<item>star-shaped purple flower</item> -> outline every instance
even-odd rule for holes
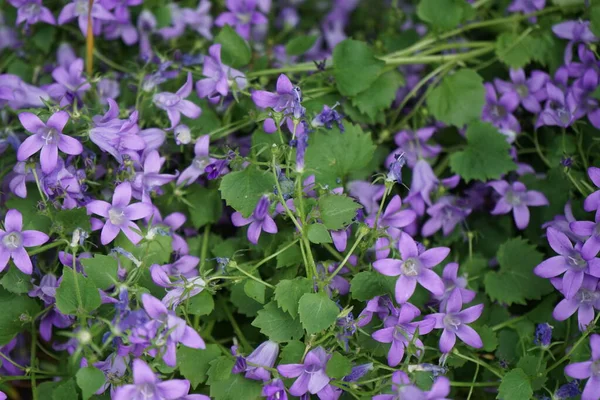
[[[32,247],[41,245],[47,242],[50,238],[44,233],[33,230],[22,231],[23,225],[22,215],[18,210],[10,209],[6,214],[4,221],[4,230],[0,229],[0,273],[4,270],[8,264],[9,259],[12,259],[16,267],[25,274],[31,274],[33,269],[32,262],[24,247]]]
[[[325,388],[329,384],[330,380],[325,371],[327,362],[332,357],[320,346],[307,353],[303,364],[290,364],[280,365],[276,368],[280,374],[287,378],[297,378],[293,385],[289,389],[290,394],[300,397],[307,393],[316,394]]]
[[[56,20],[49,9],[42,5],[42,0],[9,0],[8,2],[14,7],[18,8],[17,15],[16,24],[20,24],[24,22],[28,25],[32,25],[41,21],[52,25],[56,25]]]
[[[273,219],[269,214],[270,203],[268,198],[265,194],[259,201],[252,215],[248,218],[244,218],[240,212],[235,212],[231,217],[233,225],[239,227],[249,225],[247,236],[249,241],[254,244],[257,244],[262,230],[269,233],[274,234],[278,232],[277,226]]]
[[[511,184],[503,180],[499,180],[488,183],[498,194],[502,196],[497,202],[495,207],[491,212],[492,215],[499,215],[506,214],[512,211],[516,226],[521,230],[525,229],[529,224],[530,214],[528,206],[546,206],[549,204],[547,199],[541,192],[532,190],[528,191],[525,185],[520,182],[514,182]]]
[[[570,364],[564,370],[565,374],[573,378],[582,380],[587,378],[588,380],[581,395],[581,400],[597,400],[600,396],[600,335],[594,334],[590,336],[591,359],[587,361]]]
[[[198,178],[204,174],[207,166],[216,161],[217,160],[209,156],[210,135],[203,135],[197,139],[194,148],[195,157],[192,162],[179,176],[177,180],[177,185],[190,185],[195,182]]]
[[[182,114],[187,117],[194,119],[199,117],[201,113],[201,108],[192,102],[186,99],[191,93],[193,87],[192,76],[190,71],[187,76],[187,82],[175,93],[165,92],[161,92],[154,95],[153,100],[154,103],[157,107],[166,111],[173,128],[179,124]]]
[[[225,65],[221,61],[221,44],[214,44],[209,49],[209,56],[205,57],[203,68],[203,74],[207,78],[199,80],[196,84],[196,92],[200,98],[206,97],[211,103],[215,104],[219,102],[221,98],[227,96],[229,90],[232,85],[239,90],[243,90],[247,85],[247,80],[242,72]]]
[[[228,11],[219,15],[215,21],[215,25],[221,27],[225,25],[229,25],[235,28],[236,32],[242,37],[249,41],[252,25],[262,25],[268,22],[267,18],[263,14],[256,10],[257,0],[226,0],[226,4]]]

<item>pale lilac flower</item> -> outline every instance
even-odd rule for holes
[[[86,37],[87,33],[89,6],[89,0],[74,0],[71,2],[64,6],[58,17],[58,24],[62,25],[76,18],[77,18],[79,27],[83,35]],[[93,35],[99,35],[101,31],[102,25],[101,21],[109,21],[114,20],[115,17],[105,8],[100,0],[93,0],[91,12],[93,31]]]
[[[391,300],[386,296],[377,296],[367,302],[366,307],[362,310],[357,319],[357,327],[363,327],[369,324],[372,320],[373,314],[377,314],[378,318],[383,321],[385,326],[390,325],[385,322],[388,317],[397,318],[398,310],[393,305]]]
[[[210,141],[209,135],[203,135],[197,139],[194,148],[195,157],[191,164],[180,174],[177,180],[177,185],[183,185],[187,186],[193,183],[201,176],[205,173],[205,170],[208,165],[216,161],[216,159],[210,157],[209,149]]]
[[[395,195],[388,204],[377,220],[377,228],[384,228],[389,237],[382,237],[378,238],[375,244],[378,259],[387,257],[389,255],[391,240],[396,241],[400,236],[403,228],[407,227],[415,221],[417,217],[416,213],[412,210],[406,209],[402,209],[402,201],[399,195]],[[364,219],[367,225],[374,227],[376,215],[372,215]]]
[[[569,41],[565,50],[564,61],[566,66],[571,63],[573,46],[577,43],[583,42],[584,43],[593,43],[598,41],[598,39],[592,32],[589,26],[590,22],[589,21],[575,20],[566,21],[553,26],[552,30],[556,36]]]
[[[513,0],[511,4],[509,5],[507,10],[510,12],[521,12],[524,14],[529,14],[541,10],[545,7],[546,0]],[[530,22],[535,23],[538,19],[535,17],[530,17],[529,20]]]
[[[17,15],[16,24],[20,24],[24,22],[28,25],[32,25],[41,21],[52,25],[56,25],[56,20],[49,9],[42,4],[42,0],[9,0],[8,2],[14,7],[18,8]]]
[[[161,92],[154,95],[153,100],[154,103],[157,107],[166,111],[170,120],[172,129],[173,128],[178,125],[182,114],[187,117],[194,119],[199,117],[201,113],[201,109],[197,105],[190,101],[184,99],[191,94],[193,84],[191,72],[188,72],[186,83],[175,93]]]
[[[553,317],[560,322],[570,318],[577,310],[578,314],[578,324],[581,331],[585,330],[588,325],[593,321],[595,313],[594,309],[600,310],[600,293],[598,290],[598,278],[586,275],[579,290],[574,296],[569,299],[566,298],[560,301],[553,310]],[[550,281],[552,285],[564,295],[565,295],[563,284],[563,280],[559,278],[552,278]]]
[[[422,227],[422,235],[425,237],[431,236],[441,229],[444,236],[447,236],[454,231],[455,227],[469,216],[472,210],[466,206],[465,202],[455,196],[443,196],[434,204],[426,209],[427,214],[431,217]]]
[[[201,0],[196,9],[186,8],[183,9],[183,20],[189,27],[208,40],[212,40],[213,36],[211,32],[211,28],[213,24],[213,19],[210,13],[211,3],[209,0]]]
[[[265,400],[288,400],[287,394],[284,383],[279,379],[275,379],[270,383],[265,385],[262,390],[262,396],[267,398]]]
[[[525,229],[529,225],[530,214],[528,206],[546,206],[549,204],[547,199],[542,192],[531,190],[528,191],[524,184],[520,182],[514,182],[511,184],[503,180],[499,180],[488,183],[498,194],[502,196],[497,202],[495,207],[491,212],[492,215],[499,215],[506,214],[512,211],[516,226],[521,230]]]
[[[117,388],[112,398],[114,400],[134,400],[141,399],[164,400],[176,400],[181,399],[188,394],[190,387],[189,381],[177,379],[161,382],[153,371],[145,362],[140,359],[133,360],[133,384],[125,385]]]
[[[486,92],[486,103],[483,109],[481,119],[491,123],[498,128],[509,130],[518,134],[521,130],[519,122],[513,114],[519,105],[519,96],[514,92],[506,92],[498,99],[496,92],[493,85],[489,83],[484,84]]]
[[[196,84],[196,92],[200,98],[206,97],[211,103],[216,104],[229,93],[230,85],[242,91],[247,85],[247,80],[242,72],[225,65],[221,61],[221,44],[214,44],[209,49],[209,56],[204,58],[203,74],[207,78],[199,80]]]
[[[185,239],[175,232],[181,228],[186,223],[186,217],[183,213],[175,212],[168,215],[163,219],[158,209],[155,206],[152,216],[152,221],[154,225],[164,225],[169,228],[169,231],[172,237],[172,245],[173,251],[181,255],[187,255],[189,252],[189,248]]]
[[[260,25],[267,24],[268,20],[263,14],[256,10],[257,0],[226,0],[226,5],[229,11],[220,14],[215,21],[215,25],[220,26],[229,25],[235,28],[236,32],[242,37],[249,41],[252,25]]]
[[[177,38],[184,34],[186,24],[183,9],[176,2],[172,2],[167,5],[169,9],[170,17],[170,21],[171,25],[159,29],[158,31],[162,38],[167,40]]]
[[[443,329],[439,344],[440,351],[443,353],[449,353],[455,345],[457,335],[464,343],[475,348],[481,348],[483,344],[479,334],[467,324],[472,323],[480,317],[484,306],[483,304],[476,305],[460,311],[463,305],[461,292],[455,290],[450,296],[446,304],[446,308],[442,312],[430,314],[425,317],[426,320],[430,319],[435,321],[434,329]]]
[[[597,400],[600,396],[600,335],[596,334],[592,334],[589,339],[591,351],[591,359],[588,361],[573,363],[566,366],[564,371],[566,375],[579,380],[588,379],[588,380],[581,395],[581,400]]]
[[[332,357],[320,346],[307,353],[303,364],[292,364],[280,365],[276,368],[280,374],[287,378],[297,378],[293,385],[289,389],[290,394],[297,396],[301,396],[308,392],[311,394],[316,394],[325,388],[329,384],[330,380],[325,371],[327,362]]]
[[[450,252],[450,249],[446,247],[439,247],[427,250],[421,249],[410,235],[402,233],[399,240],[398,245],[402,260],[390,259],[389,258],[377,260],[373,264],[374,269],[387,276],[399,276],[395,289],[395,293],[396,301],[401,304],[406,303],[414,292],[417,283],[421,284],[423,287],[435,295],[440,297],[444,292],[444,285],[442,279],[434,272],[430,270],[444,260]]]
[[[503,95],[507,93],[512,93],[517,96],[522,106],[528,111],[532,113],[539,113],[541,109],[540,101],[545,100],[547,96],[544,87],[550,78],[547,73],[540,71],[532,71],[529,79],[526,78],[525,73],[523,69],[510,69],[509,73],[512,82],[503,81],[495,78],[494,83],[499,93]]]
[[[52,75],[56,83],[51,84],[46,88],[51,98],[59,102],[62,108],[69,105],[76,101],[80,103],[85,92],[91,88],[91,86],[83,75],[84,65],[83,59],[79,58],[67,66],[59,66],[53,70]]]
[[[105,374],[105,381],[99,389],[94,393],[99,395],[105,392],[110,386],[111,390],[111,395],[114,395],[115,391],[117,388],[116,384],[121,381],[121,378],[125,375],[127,368],[128,358],[120,356],[116,353],[111,353],[104,361],[100,361],[93,364],[93,365]]]
[[[265,368],[273,368],[279,352],[279,345],[275,342],[268,340],[261,344],[247,357],[238,356],[232,372],[237,374],[238,373],[245,372],[245,376],[247,379],[267,381],[271,379],[271,373]]]
[[[559,215],[555,216],[553,220],[545,223],[542,225],[542,229],[547,229],[549,226],[563,233],[573,241],[580,242],[584,242],[590,235],[579,235],[573,232],[570,227],[571,223],[576,221],[572,211],[571,201],[570,200],[565,204],[564,211],[564,215]]]
[[[58,111],[51,116],[46,123],[42,122],[35,114],[27,112],[19,113],[19,119],[24,128],[33,134],[26,139],[21,145],[17,153],[17,157],[19,161],[25,161],[34,154],[41,150],[40,161],[42,170],[45,174],[53,171],[57,165],[58,161],[58,150],[71,155],[77,155],[82,153],[83,147],[78,140],[62,133],[63,130],[69,119],[69,114],[64,111]]]
[[[176,179],[177,175],[165,174],[161,174],[160,170],[166,161],[166,157],[160,157],[159,151],[154,150],[145,155],[144,159],[143,170],[136,172],[136,173],[131,183],[132,189],[133,197],[144,202],[151,203],[150,195],[153,191],[157,191],[162,186]]]
[[[446,188],[453,188],[457,186],[460,180],[460,176],[454,176],[440,180],[436,176],[430,164],[425,159],[419,159],[415,164],[412,173],[412,179],[409,193],[405,200],[417,214],[419,216],[425,215],[426,206],[432,206],[431,193],[441,184]]]
[[[46,101],[50,99],[49,95],[46,90],[41,89],[35,86],[23,82],[21,78],[16,75],[8,74],[0,74],[0,107],[4,107],[6,105],[15,110],[32,107],[45,107],[44,101]]]
[[[206,282],[198,276],[188,277],[181,279],[183,275],[177,275],[173,276],[177,281],[173,282],[169,274],[169,270],[168,266],[160,266],[157,264],[153,264],[150,269],[151,278],[156,285],[170,289],[161,301],[166,307],[173,309],[185,301],[201,293],[206,287]]]
[[[305,113],[305,108],[301,106],[302,96],[299,87],[294,87],[289,79],[286,75],[282,74],[278,77],[275,93],[262,90],[257,90],[253,91],[251,97],[256,106],[264,109],[269,108],[278,113],[282,113],[284,117],[281,123],[292,118],[298,121]],[[264,122],[263,126],[267,133],[272,133],[276,131],[277,127],[273,118],[267,118]]]
[[[4,230],[0,228],[0,272],[4,270],[8,264],[10,258],[12,259],[16,267],[25,274],[32,274],[33,266],[25,247],[30,247],[39,246],[47,242],[50,238],[44,233],[33,230],[29,230],[23,231],[23,224],[22,215],[17,209],[11,209],[7,211],[4,221]]]
[[[101,233],[101,243],[105,245],[113,241],[121,230],[133,244],[137,244],[143,238],[137,233],[141,230],[133,221],[144,218],[152,214],[153,208],[151,204],[145,203],[141,203],[129,204],[132,196],[131,185],[128,181],[118,185],[115,189],[112,201],[112,204],[101,200],[94,200],[87,204],[88,213],[97,215],[107,218]]]
[[[404,303],[401,307],[398,317],[394,325],[383,328],[373,332],[372,337],[374,340],[382,343],[392,343],[387,356],[388,365],[392,367],[399,365],[404,356],[405,350],[411,342],[418,348],[423,349],[423,344],[417,335],[430,333],[433,328],[433,321],[427,320],[417,322],[413,322],[414,318],[420,315],[419,309],[410,303]]]
[[[600,210],[600,189],[587,196],[585,200],[583,206],[585,211],[589,212],[594,211],[599,214]],[[600,188],[600,168],[594,167],[590,167],[588,170],[588,176],[595,186]]]
[[[367,181],[351,181],[347,183],[348,193],[363,205],[367,215],[370,215],[378,210],[379,204],[378,200],[381,199],[385,191],[385,186],[373,184]]]
[[[259,201],[252,215],[248,218],[244,218],[240,212],[235,212],[231,217],[233,225],[239,227],[249,225],[247,236],[249,241],[254,244],[257,244],[262,230],[269,233],[274,234],[278,232],[277,226],[273,219],[269,214],[270,203],[268,198],[265,194]]]
[[[546,90],[548,95],[548,99],[543,110],[539,116],[535,127],[537,128],[544,125],[551,126],[557,126],[565,128],[572,124],[576,117],[576,113],[578,108],[577,101],[574,95],[571,91],[565,91],[549,81],[546,85]]]
[[[139,38],[140,58],[144,60],[148,60],[153,56],[150,40],[151,34],[155,31],[157,26],[157,22],[155,17],[153,13],[148,10],[144,9],[140,14],[137,21],[137,26],[139,33]]]
[[[104,35],[106,39],[112,40],[120,38],[126,45],[130,46],[138,42],[139,38],[139,33],[135,26],[132,24],[129,10],[125,7],[115,11],[115,19],[104,24]]]
[[[400,131],[395,135],[394,140],[398,148],[388,155],[385,164],[388,168],[395,160],[397,154],[403,154],[409,167],[414,168],[418,161],[424,158],[428,159],[436,157],[442,150],[440,145],[430,143],[430,140],[437,129],[436,127],[425,127],[416,131],[406,130]]]
[[[447,400],[450,392],[450,382],[446,377],[440,376],[434,381],[430,390],[425,392],[420,389],[414,384],[410,380],[404,371],[396,371],[392,376],[392,390],[394,394],[382,394],[373,396],[372,400],[424,400]]]
[[[444,295],[436,297],[440,302],[440,309],[446,309],[446,304],[452,293],[457,291],[460,293],[463,304],[469,304],[475,297],[477,292],[467,289],[467,279],[463,276],[458,276],[459,265],[455,262],[450,262],[444,268],[442,274],[442,278],[445,288]]]
[[[104,105],[108,104],[108,99],[114,99],[120,96],[120,89],[118,81],[114,79],[106,78],[102,78],[97,85],[97,91],[100,98],[100,102]]]
[[[563,280],[563,291],[567,299],[571,298],[580,290],[585,274],[600,278],[600,258],[583,259],[582,254],[581,243],[576,243],[574,248],[568,237],[563,233],[553,228],[548,228],[547,233],[548,242],[553,250],[559,254],[544,261],[534,269],[534,273],[543,278],[551,278],[556,277],[564,273]]]

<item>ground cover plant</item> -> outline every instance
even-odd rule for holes
[[[232,400],[337,399],[411,400],[428,399],[600,399],[600,134],[600,63],[596,49],[600,36],[600,2],[570,0],[228,0],[224,1],[96,0],[6,0],[0,6],[0,399]]]

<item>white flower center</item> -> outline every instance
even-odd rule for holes
[[[420,265],[419,261],[413,258],[408,258],[402,265],[402,267],[401,267],[403,275],[407,276],[412,277],[419,275],[420,271]]]
[[[116,207],[111,207],[108,213],[109,215],[109,219],[112,224],[118,226],[122,225],[125,221],[126,220],[124,210],[120,208]]]
[[[4,236],[2,240],[3,244],[5,248],[11,251],[15,250],[21,247],[22,245],[22,238],[19,232],[13,232]]]

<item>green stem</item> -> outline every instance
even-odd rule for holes
[[[255,265],[249,270],[250,273],[253,272],[259,268],[259,267],[267,262],[272,259],[275,258],[287,250],[294,245],[298,243],[300,239],[295,239],[295,240],[291,242],[276,252],[266,257]]]
[[[480,359],[473,358],[462,354],[456,349],[454,349],[452,353],[459,357],[472,362],[481,366],[485,368],[501,379],[503,378],[502,374],[501,374],[494,368]]]
[[[274,288],[276,287],[252,275],[238,266],[236,263],[230,263],[230,265],[231,265],[243,274],[249,278],[263,285],[272,289],[276,289]]]
[[[305,63],[297,64],[293,66],[286,67],[273,69],[266,69],[258,71],[249,72],[246,76],[249,78],[279,74],[283,73],[304,72],[308,72],[313,71],[317,68],[314,63],[310,62],[311,63]]]
[[[329,277],[327,280],[327,283],[331,282],[331,281],[341,270],[345,265],[353,253],[356,248],[360,244],[362,239],[367,235],[368,231],[364,232],[361,232],[356,239],[355,243],[353,245],[339,265]]]
[[[53,242],[37,248],[28,252],[29,256],[33,256],[44,252],[48,250],[59,246],[62,244],[64,245],[65,244],[61,241],[57,241]]]
[[[231,324],[233,329],[241,343],[244,348],[249,350],[251,347],[249,343],[245,337],[243,333],[232,314],[228,306],[225,301],[222,301],[222,308]]]
[[[450,385],[454,387],[488,387],[499,386],[501,382],[456,382],[452,381],[451,380]]]
[[[544,374],[545,375],[559,366],[570,357],[573,352],[584,342],[587,337],[592,331],[598,321],[600,314],[598,314],[595,318],[593,322],[589,325],[587,330],[584,333],[564,356],[547,369]]]
[[[521,315],[521,316],[510,319],[503,322],[492,327],[492,329],[494,332],[506,327],[511,326],[515,323],[519,322],[527,318],[527,315]]]
[[[387,65],[395,66],[419,64],[427,64],[443,62],[455,61],[455,62],[468,60],[485,54],[494,51],[495,47],[493,46],[487,46],[480,49],[458,54],[433,55],[390,58],[383,58]]]
[[[37,335],[37,331],[35,326],[35,322],[33,320],[32,324],[31,341],[31,349],[30,366],[36,366]],[[35,370],[31,370],[31,380],[32,400],[38,400],[38,391]]]

